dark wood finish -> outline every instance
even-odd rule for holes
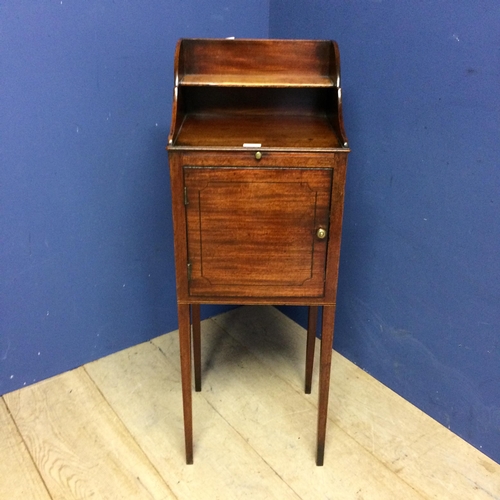
[[[191,341],[189,305],[179,304],[178,309],[179,332],[180,350],[182,387],[185,437],[186,460],[187,464],[193,464],[193,437],[192,414],[192,400],[191,377]]]
[[[184,180],[188,204],[186,208],[188,247],[188,259],[192,267],[189,288],[190,295],[202,296],[221,295],[244,296],[324,296],[325,264],[327,241],[316,238],[315,231],[321,227],[326,228],[328,224],[332,172],[328,169],[229,168],[202,168],[184,167]]]
[[[175,60],[175,82],[171,129],[168,142],[174,226],[174,237],[186,450],[187,463],[193,463],[193,441],[191,397],[191,340],[193,347],[195,390],[201,390],[200,309],[201,303],[254,304],[293,304],[309,306],[305,380],[306,394],[311,391],[316,325],[319,307],[323,307],[318,423],[317,462],[320,466],[324,459],[330,368],[348,146],[342,119],[339,56],[337,43],[330,41],[264,40],[215,40],[191,39],[178,41]]]
[[[317,437],[317,457],[316,462],[318,466],[322,466],[324,462],[324,457],[327,419],[329,390],[331,361],[333,344],[334,324],[335,306],[323,306],[321,334],[320,363],[319,386],[318,418]]]
[[[280,84],[282,80],[300,85],[311,86],[311,81],[327,80],[330,87],[338,80],[339,65],[331,64],[331,58],[338,58],[333,42],[326,41],[262,40],[230,40],[211,39],[207,40],[185,39],[180,42],[178,55],[177,78],[181,85],[192,77],[202,77],[204,84],[227,82],[241,87],[241,79],[246,78],[252,82],[259,77],[265,78],[265,86]],[[228,79],[231,75],[235,81]]]
[[[309,306],[308,311],[308,324],[307,333],[306,354],[305,377],[305,394],[311,394],[312,378],[315,348],[316,332],[317,328],[318,306]]]
[[[341,147],[337,137],[331,133],[331,126],[326,116],[316,115],[273,115],[268,117],[260,114],[253,114],[243,115],[235,113],[231,115],[219,114],[200,114],[188,115],[178,136],[177,141],[177,146],[214,148],[227,147],[243,147],[243,143],[256,143],[261,144],[260,148],[264,147],[273,148],[294,148],[298,147],[321,148],[330,148]]]
[[[192,304],[191,307],[192,338],[193,342],[193,360],[194,364],[195,384],[195,391],[201,391],[201,342],[200,319],[200,304]]]

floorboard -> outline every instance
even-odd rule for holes
[[[195,430],[195,465],[185,466],[178,343],[176,335],[167,334],[161,344],[162,349],[169,351],[167,356],[153,343],[144,344],[85,366],[90,375],[131,433],[178,498],[187,499],[227,498],[240,499],[299,499],[291,489],[248,444],[242,436],[213,409],[202,395],[196,394],[193,405],[197,423]]]
[[[194,395],[195,399],[206,399],[215,411],[223,417],[294,491],[302,499],[312,499],[323,498],[417,499],[424,498],[388,469],[370,453],[333,423],[329,425],[324,467],[316,467],[315,462],[316,418],[315,395],[304,396],[291,388],[287,382],[276,375],[249,350],[237,342],[214,322],[210,320],[202,325],[202,353],[205,360],[202,392]],[[177,361],[176,337],[168,335],[154,340],[173,364]],[[195,443],[197,439],[196,429],[202,421],[194,411]],[[195,452],[195,464],[200,459]],[[276,365],[282,364],[277,358]]]
[[[82,368],[61,375],[4,396],[7,405],[52,498],[57,500],[97,498],[108,499],[128,498],[147,499],[162,499],[175,498],[170,489],[150,463]]]
[[[0,499],[19,500],[24,500],[28,499],[37,500],[50,500],[50,497],[22,439],[13,421],[3,400],[0,397]]]
[[[500,466],[427,415],[334,351],[332,365],[329,416],[331,420],[399,477],[427,498],[452,499],[462,498],[487,499],[500,499]],[[240,308],[215,317],[214,321],[247,348],[275,373],[287,380],[298,393],[302,393],[302,372],[305,354],[305,336],[303,330],[275,308]],[[314,380],[317,380],[318,363],[316,359]],[[319,353],[319,340],[315,351]],[[316,396],[312,399],[316,405]]]
[[[179,361],[179,345],[177,331],[4,396],[0,401],[0,499],[144,499],[315,499],[417,499],[500,500],[500,466],[338,354],[333,353],[329,416],[324,467],[315,467],[318,359],[315,364],[312,395],[304,395],[305,331],[273,307],[242,307],[202,322],[202,392],[193,394],[194,416],[194,465],[185,465]]]

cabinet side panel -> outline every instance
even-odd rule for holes
[[[330,303],[336,302],[341,241],[342,226],[344,203],[344,197],[347,162],[347,154],[339,154],[335,156],[335,162],[333,182],[330,213],[329,234],[329,242],[327,260],[327,271],[325,285],[325,299]]]
[[[169,152],[169,160],[171,187],[172,203],[172,209],[174,236],[174,249],[175,257],[177,297],[179,301],[185,300],[188,296],[187,275],[187,242],[186,225],[184,199],[184,184],[182,170],[182,154],[175,152]]]

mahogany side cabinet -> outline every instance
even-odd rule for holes
[[[305,392],[310,393],[318,310],[322,311],[316,464],[323,465],[327,417],[329,387],[346,169],[349,148],[342,119],[339,52],[336,42],[311,40],[271,40],[181,39],[177,44],[175,58],[175,78],[171,128],[167,146],[171,182],[186,458],[187,463],[193,463],[192,366],[194,362],[195,391],[201,391],[200,328],[200,304],[264,304],[309,306],[309,315],[305,367]]]

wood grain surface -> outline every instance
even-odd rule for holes
[[[124,498],[151,499],[175,498],[170,489],[151,464],[130,434],[100,393],[83,368],[75,370],[4,396],[5,401],[52,498],[58,500],[95,498],[110,499]]]
[[[0,399],[0,499],[19,500],[31,499],[34,500],[48,500],[51,498],[35,465],[32,460],[29,452],[3,400],[4,399]]]

